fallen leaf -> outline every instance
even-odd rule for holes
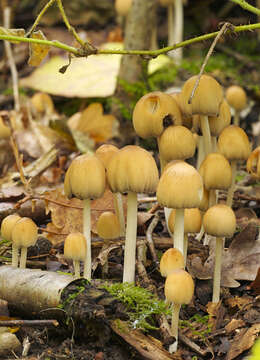
[[[29,43],[30,55],[30,57],[28,61],[28,64],[32,66],[39,66],[42,61],[47,55],[50,49],[50,46],[37,43]],[[31,36],[32,39],[35,39],[46,40],[46,38],[41,30],[35,32],[33,32]]]
[[[233,318],[225,327],[225,329],[227,333],[231,333],[235,330],[239,328],[244,327],[246,325],[244,321],[241,319],[235,319]]]
[[[248,288],[254,290],[254,292],[258,295],[260,295],[260,268],[259,266],[258,271],[255,279],[248,287]]]

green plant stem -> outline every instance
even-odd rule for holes
[[[32,34],[38,25],[42,17],[48,9],[50,7],[57,1],[55,0],[50,0],[44,7],[40,12],[34,22],[34,23],[29,31],[26,35],[28,37]]]
[[[251,5],[244,0],[229,0],[232,2],[242,7],[243,9],[248,10],[248,11],[257,15],[260,16],[260,9],[257,8]]]
[[[84,276],[87,280],[91,280],[91,271],[92,267],[91,260],[91,212],[90,199],[87,199],[83,200],[84,205],[83,210],[83,233],[86,239],[86,257],[84,263]]]

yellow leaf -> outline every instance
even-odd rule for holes
[[[28,63],[29,65],[34,66],[39,66],[42,61],[47,55],[49,51],[50,47],[49,45],[44,45],[35,43],[31,43],[29,44],[30,50],[30,57]],[[35,32],[31,35],[31,38],[35,39],[46,40],[46,38],[40,29],[39,31]]]
[[[9,29],[2,27],[0,27],[0,35],[6,35],[13,36],[24,37],[25,34],[25,30],[23,29]],[[19,43],[19,41],[10,41],[10,42],[15,44]]]

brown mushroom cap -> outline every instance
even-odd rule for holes
[[[190,96],[198,76],[194,76],[188,79],[183,86],[181,95],[182,105],[183,112],[187,115],[199,114],[209,116],[218,116],[219,112],[220,105],[223,100],[223,92],[222,88],[218,82],[212,77],[207,75],[202,75],[200,79],[199,84],[193,96],[191,104],[188,103]]]
[[[101,160],[105,168],[107,169],[108,163],[115,153],[119,151],[119,149],[115,146],[111,144],[104,144],[100,146],[99,146],[95,152],[95,153],[99,160]]]
[[[132,5],[132,0],[116,0],[115,3],[115,8],[117,13],[122,16],[127,16],[128,13]]]
[[[169,94],[173,97],[180,109],[182,117],[182,125],[188,128],[189,129],[191,129],[193,125],[193,121],[192,116],[185,116],[187,115],[183,112],[182,105],[181,92],[174,92]]]
[[[119,222],[117,217],[114,213],[110,211],[106,211],[101,214],[98,219],[97,224],[97,230],[98,236],[106,240],[118,238],[120,235],[120,227]]]
[[[144,138],[153,137],[157,137],[161,135],[165,127],[172,125],[182,125],[182,119],[180,110],[175,100],[168,94],[162,92],[156,91],[147,94],[140,98],[136,104],[133,113],[133,125],[136,132],[140,137]]]
[[[189,209],[185,209],[184,212],[184,232],[185,234],[190,233],[196,233],[200,232],[202,221],[201,214],[198,208],[191,208]],[[168,221],[168,225],[171,232],[174,233],[175,217],[176,210],[172,208]]]
[[[177,304],[189,304],[192,298],[194,291],[194,283],[192,278],[190,274],[184,270],[181,269],[173,271],[167,276],[165,284],[165,296],[168,302],[171,302]]]
[[[183,161],[178,160],[170,162],[166,167],[160,179],[157,190],[157,197],[158,203],[169,208],[193,208],[198,207],[202,199],[203,191],[203,184],[202,179],[200,175],[194,167]]]
[[[123,193],[127,192],[144,193],[148,193],[155,192],[159,179],[158,170],[155,161],[150,153],[138,146],[129,145],[119,150],[112,158],[108,165],[107,174],[108,182],[112,192],[118,192]]]
[[[223,130],[220,135],[218,139],[218,148],[219,152],[225,156],[229,160],[247,160],[250,154],[251,149],[251,145],[249,141],[248,137],[244,130],[238,126],[234,125],[230,125]]]
[[[102,196],[105,190],[105,169],[103,164],[95,155],[89,154],[84,154],[74,159],[71,164],[66,173],[64,183],[64,190],[67,197],[70,198],[74,196],[80,199],[94,199],[98,198]]]
[[[21,218],[18,214],[11,214],[4,218],[1,224],[1,234],[3,238],[9,241],[13,240],[12,239],[11,234],[12,236],[12,231],[15,225]]]
[[[226,99],[230,106],[234,108],[236,111],[240,111],[244,109],[246,107],[247,103],[247,97],[246,93],[242,87],[235,85],[231,85],[233,86],[228,87],[226,91]]]
[[[38,230],[36,225],[32,219],[25,217],[23,217],[15,223],[15,225],[12,231],[11,238],[12,236],[12,241],[16,247],[27,247],[35,245],[38,235]]]
[[[164,252],[161,258],[160,263],[160,270],[162,277],[166,277],[174,270],[180,269],[184,269],[184,259],[183,255],[180,250],[179,250],[175,248],[169,248],[168,250]]]
[[[86,240],[83,234],[78,232],[76,233],[72,233],[67,236],[64,243],[64,257],[68,259],[71,259],[75,261],[84,261],[86,257]]]
[[[177,159],[183,160],[188,158],[193,157],[196,149],[196,142],[191,131],[185,127],[180,125],[178,126],[170,126],[164,130],[162,134],[158,139],[158,143],[160,155],[166,162],[173,160],[179,160]]]
[[[204,185],[207,190],[218,189],[227,190],[231,186],[232,176],[232,172],[231,167],[228,161],[222,154],[216,153],[209,153],[206,157],[201,164],[199,171],[200,175],[202,176]]]
[[[230,237],[234,234],[236,227],[236,218],[234,213],[232,209],[228,206],[224,204],[218,204],[209,208],[204,215],[203,220],[203,225],[206,233],[213,236],[220,237]]]

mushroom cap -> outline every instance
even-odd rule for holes
[[[86,257],[86,239],[85,237],[82,233],[78,232],[76,233],[72,233],[67,236],[64,243],[64,257],[68,259],[71,259],[77,261],[84,261]]]
[[[12,214],[7,216],[3,219],[3,220],[1,224],[1,234],[3,238],[9,241],[13,240],[12,239],[11,234],[12,236],[12,231],[15,225],[21,218],[18,214]]]
[[[173,3],[173,0],[159,0],[160,5],[164,7],[167,7]]]
[[[188,209],[184,209],[184,232],[185,234],[190,233],[196,233],[200,232],[202,221],[202,219],[200,211],[198,208],[192,208]],[[168,221],[168,225],[171,232],[172,233],[174,233],[175,218],[176,210],[172,208]]]
[[[202,75],[200,79],[199,84],[193,96],[191,104],[188,104],[189,99],[194,86],[197,79],[197,75],[188,79],[185,83],[182,89],[181,95],[182,107],[183,111],[186,115],[190,115],[199,114],[209,116],[218,116],[219,112],[220,105],[223,99],[223,91],[221,85],[212,77],[208,75]]]
[[[101,160],[105,168],[107,169],[108,163],[115,153],[119,151],[119,149],[115,146],[111,144],[104,144],[100,146],[99,146],[95,152],[95,155],[99,158],[97,159]]]
[[[183,255],[180,250],[179,250],[175,248],[170,248],[164,252],[161,258],[160,263],[160,270],[162,277],[166,277],[174,270],[180,269],[184,269],[185,265],[184,264],[184,259]]]
[[[138,146],[130,145],[119,150],[112,158],[108,165],[107,172],[107,179],[112,192],[118,192],[123,193],[127,192],[144,193],[150,193],[155,192],[159,179],[158,170],[154,159],[150,153]]]
[[[258,179],[260,178],[260,146],[259,146],[253,150],[248,158],[247,163],[247,171],[254,177]]]
[[[15,225],[13,228],[11,236],[12,238],[12,242],[18,247],[27,247],[35,245],[38,235],[38,230],[36,225],[33,220],[27,217],[23,217],[15,223]]]
[[[235,85],[231,85],[233,86],[228,87],[226,91],[226,99],[230,106],[234,108],[236,111],[240,111],[244,109],[246,107],[247,103],[247,97],[246,93],[242,87]]]
[[[236,218],[232,208],[224,204],[218,204],[209,208],[205,213],[203,219],[203,225],[206,233],[213,236],[220,237],[230,237],[234,234],[236,227]]]
[[[200,203],[199,208],[202,212],[204,212],[208,209],[209,205],[209,190],[206,189],[204,185],[203,190],[203,194],[202,199]]]
[[[33,107],[37,112],[37,113],[44,114],[44,113],[49,115],[54,113],[54,105],[52,100],[50,96],[46,93],[40,92],[38,92],[34,94],[30,100]]]
[[[221,104],[219,110],[219,115],[217,116],[209,116],[209,118],[208,118],[211,136],[219,136],[219,135],[224,128],[230,125],[231,121],[231,115],[230,108],[228,102],[224,99]]]
[[[182,117],[182,125],[190,129],[191,129],[193,124],[192,117],[193,116],[186,116],[183,111],[182,106],[181,92],[174,92],[169,94],[173,97],[180,109]]]
[[[251,145],[249,141],[248,137],[244,130],[238,126],[234,125],[230,125],[223,130],[219,136],[218,141],[218,148],[219,152],[225,156],[229,160],[233,160],[237,161],[242,160],[247,160],[250,154],[251,149]]]
[[[119,221],[117,217],[114,213],[110,211],[106,211],[101,214],[98,219],[97,224],[97,230],[98,236],[106,240],[118,238],[120,235],[120,226]]]
[[[153,137],[157,137],[161,135],[165,127],[172,125],[181,125],[182,121],[181,113],[179,108],[176,102],[173,97],[168,94],[158,91],[147,94],[140,98],[136,104],[133,113],[133,125],[136,132],[140,137],[144,138]]]
[[[64,183],[64,189],[65,193],[68,198],[72,198],[74,196],[80,199],[94,199],[102,197],[105,190],[105,180],[106,182],[105,169],[103,163],[95,155],[89,154],[86,154],[79,156],[73,160],[66,173]]]
[[[122,16],[127,16],[128,13],[132,5],[132,0],[116,0],[115,3],[115,8],[117,13]]]
[[[170,126],[164,130],[162,134],[158,139],[159,152],[161,157],[167,162],[174,160],[179,160],[177,159],[183,160],[188,158],[193,157],[196,149],[196,142],[191,131],[183,126],[180,125],[176,126]]]
[[[160,179],[157,190],[157,197],[158,203],[169,208],[193,208],[198,207],[202,199],[203,191],[203,184],[201,176],[195,168],[187,163],[180,160],[170,162],[166,167]]]
[[[5,125],[3,120],[1,116],[0,117],[0,139],[2,139],[9,138],[11,134],[11,131],[9,127]]]
[[[232,172],[231,167],[228,161],[222,154],[218,153],[209,153],[205,158],[201,164],[199,170],[200,175],[202,176],[204,185],[207,190],[217,189],[222,190],[227,190],[231,186],[232,178]]]
[[[189,304],[192,299],[194,292],[194,283],[192,278],[190,274],[184,270],[180,269],[171,272],[167,277],[165,283],[165,296],[168,302],[171,302],[177,304]]]

